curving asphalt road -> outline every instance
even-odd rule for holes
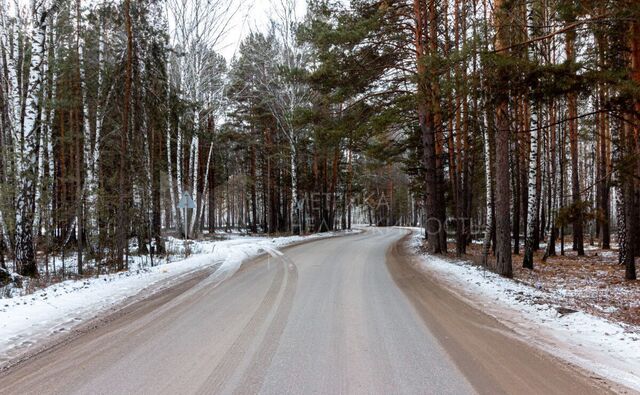
[[[0,375],[0,393],[7,394],[180,394],[254,393],[277,394],[453,394],[484,393],[551,394],[558,393],[601,394],[609,391],[604,385],[548,355],[528,346],[513,333],[493,319],[463,302],[432,279],[414,270],[398,242],[407,232],[399,229],[377,229],[358,235],[320,240],[286,249],[280,257],[263,257],[247,263],[232,277],[220,283],[215,275],[198,277],[135,305],[102,325],[21,363]]]

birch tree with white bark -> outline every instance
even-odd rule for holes
[[[539,130],[538,113],[538,108],[534,105],[531,110],[530,135],[530,149],[528,163],[528,195],[527,227],[525,237],[525,250],[523,260],[523,268],[533,269],[533,254],[536,224],[537,219],[536,204],[536,182],[539,170],[538,159]]]
[[[35,191],[38,180],[38,144],[40,121],[40,111],[43,80],[43,72],[42,68],[46,49],[46,31],[49,14],[55,9],[51,1],[39,0],[32,0],[31,5],[32,16],[31,45],[31,59],[29,67],[24,119],[22,125],[18,146],[17,164],[18,186],[16,200],[16,236],[15,247],[16,265],[19,275],[38,276],[38,270],[36,262],[34,242],[35,198]]]
[[[197,220],[202,212],[203,194],[198,191],[200,173],[199,160],[200,150],[201,120],[204,103],[204,99],[208,97],[205,91],[212,85],[211,80],[221,77],[215,73],[220,58],[215,55],[215,50],[227,32],[233,16],[240,10],[239,4],[231,1],[219,0],[212,1],[168,0],[167,6],[171,31],[171,44],[177,54],[174,58],[175,65],[174,84],[178,87],[177,96],[180,100],[184,100],[192,105],[192,111],[188,120],[183,118],[179,119],[175,137],[176,147],[176,162],[171,164],[171,141],[170,128],[167,129],[167,146],[168,170],[171,179],[175,166],[175,188],[173,180],[169,182],[173,193],[172,202],[179,200],[185,190],[189,192],[196,204],[196,209],[190,217],[189,233],[193,233]],[[191,131],[186,131],[187,121],[190,121]],[[181,223],[181,215],[177,212],[177,223]],[[186,154],[187,168],[182,168]],[[184,152],[184,143],[188,143],[188,151]],[[223,90],[219,90],[220,96]]]
[[[275,75],[279,80],[275,83],[266,83],[265,88],[271,93],[271,99],[268,103],[281,131],[286,137],[289,142],[290,150],[290,163],[292,199],[289,219],[293,230],[294,224],[301,225],[300,211],[299,207],[300,195],[298,184],[297,146],[303,129],[296,127],[294,120],[295,112],[309,104],[311,90],[308,85],[298,77],[297,73],[305,68],[309,63],[309,48],[297,42],[296,35],[296,30],[301,21],[299,15],[298,6],[296,0],[274,0],[273,2],[276,19],[274,25],[277,39],[280,46],[276,60],[280,73]]]

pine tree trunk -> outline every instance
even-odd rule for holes
[[[581,197],[581,192],[579,178],[578,128],[577,109],[577,94],[574,92],[570,92],[567,97],[568,115],[569,119],[568,122],[570,145],[571,169],[572,200],[574,212],[573,229],[573,250],[577,251],[579,256],[584,256],[583,211]],[[570,30],[566,35],[566,53],[567,61],[571,63],[575,63],[575,30]],[[568,23],[572,23],[574,19],[569,19]]]
[[[598,169],[599,177],[598,181],[599,185],[599,198],[601,241],[601,247],[604,249],[610,249],[610,182],[611,178],[609,174],[609,152],[608,147],[610,143],[610,138],[608,134],[607,121],[607,115],[601,112],[598,117],[598,124],[597,124],[599,147],[599,158]],[[602,84],[598,87],[599,102],[602,107],[606,100],[606,93],[605,88]],[[605,44],[599,42],[600,57],[604,59],[604,48],[601,47]]]
[[[623,157],[623,162],[628,165],[619,170],[622,174],[621,198],[623,202],[624,229],[618,232],[624,232],[619,238],[621,263],[625,265],[625,280],[636,280],[637,276],[636,272],[635,257],[640,255],[640,238],[638,234],[640,230],[640,216],[638,208],[639,199],[637,191],[640,177],[640,145],[639,141],[640,135],[640,99],[635,98],[631,105],[635,112],[625,116],[624,131],[625,135],[621,137]],[[640,85],[640,22],[634,20],[631,24],[629,32],[630,65],[631,77],[636,84]]]
[[[510,139],[510,127],[508,115],[508,98],[504,92],[493,92],[497,95],[496,108],[496,142],[495,146],[496,168],[495,218],[496,226],[496,273],[508,277],[512,277],[511,234],[510,205],[511,201],[509,155]],[[496,0],[494,5],[495,10],[494,21],[496,29],[495,48],[500,54],[500,58],[509,56],[503,51],[507,46],[509,32],[507,28],[508,24],[509,11],[508,6],[514,6],[501,0]],[[497,89],[504,89],[503,86]]]
[[[414,0],[415,36],[415,42],[417,55],[418,91],[418,116],[422,139],[424,175],[426,216],[424,223],[430,252],[436,254],[443,252],[443,247],[441,243],[441,234],[444,224],[440,223],[440,218],[437,179],[436,146],[435,124],[434,115],[431,109],[432,105],[431,101],[432,95],[428,73],[423,62],[426,55],[425,41],[426,12],[425,5],[419,0]]]

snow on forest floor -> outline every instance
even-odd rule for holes
[[[0,299],[0,365],[45,339],[56,334],[67,332],[76,325],[95,317],[133,296],[140,294],[151,294],[162,286],[176,283],[195,271],[207,268],[216,268],[215,275],[228,277],[238,270],[242,262],[265,252],[273,254],[276,249],[307,240],[331,237],[343,234],[345,232],[328,232],[306,236],[270,237],[234,237],[228,240],[210,241],[192,241],[189,246],[192,254],[187,258],[171,262],[161,260],[159,265],[152,267],[148,266],[143,258],[133,256],[128,271],[59,282],[29,294]],[[169,238],[167,245],[175,253],[184,253],[184,241]]]
[[[443,282],[451,290],[532,341],[538,346],[559,357],[636,391],[640,391],[640,327],[614,313],[621,310],[636,312],[640,301],[640,289],[637,282],[625,284],[611,280],[612,270],[587,268],[582,270],[584,276],[573,273],[576,265],[599,265],[587,259],[586,263],[574,262],[570,265],[563,261],[563,266],[541,267],[545,274],[533,273],[524,274],[516,270],[515,279],[508,279],[487,271],[470,260],[461,260],[450,257],[437,257],[425,254],[422,235],[414,231],[410,246],[419,252],[418,263],[423,271]],[[514,260],[514,270],[520,261]]]
[[[559,244],[556,248],[557,255],[549,257],[546,261],[542,261],[543,249],[536,251],[534,255],[534,270],[522,269],[522,254],[513,256],[514,280],[548,291],[553,298],[563,297],[566,307],[586,312],[613,321],[640,326],[640,281],[624,281],[625,267],[618,264],[617,244],[612,243],[612,249],[604,250],[595,245],[585,245],[585,256],[578,256],[568,242],[565,249],[565,254],[561,256]],[[468,248],[468,257],[478,265],[481,261],[481,246],[475,245]]]

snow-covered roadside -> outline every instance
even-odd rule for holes
[[[536,304],[536,300],[549,300],[545,291],[507,279],[466,262],[452,262],[441,258],[418,253],[417,258],[421,269],[445,284],[454,292],[505,324],[512,329],[548,352],[608,379],[640,392],[640,328],[619,324],[582,312],[563,311],[560,297],[557,304]],[[421,236],[414,231],[410,247],[416,249],[421,245]]]
[[[299,242],[337,236],[344,232],[329,232],[307,236],[297,236],[270,238],[260,237],[244,237],[221,241],[192,242],[190,247],[192,254],[189,258],[148,268],[136,268],[126,272],[85,279],[80,281],[68,280],[37,291],[33,294],[0,300],[0,364],[14,357],[17,351],[21,352],[49,337],[58,333],[68,331],[75,326],[102,313],[131,297],[140,293],[152,294],[161,283],[164,287],[179,281],[195,271],[206,268],[217,268],[214,274],[217,279],[230,277],[240,267],[242,262],[265,252],[278,255],[277,249]]]

